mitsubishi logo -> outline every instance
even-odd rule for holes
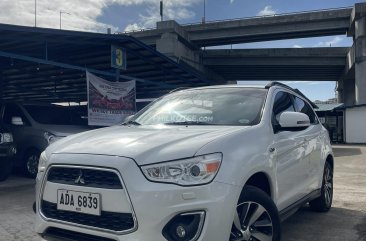
[[[83,184],[84,185],[85,184],[84,175],[81,169],[79,172],[79,176],[76,178],[74,182],[76,183],[74,184]]]

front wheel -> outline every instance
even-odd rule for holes
[[[332,165],[328,162],[325,163],[321,191],[321,196],[314,200],[310,202],[309,203],[311,209],[318,212],[325,212],[329,211],[332,205],[333,195],[333,169]]]
[[[25,175],[31,178],[35,178],[37,176],[38,170],[38,165],[40,153],[38,150],[32,149],[25,153],[23,161],[23,171]]]
[[[277,208],[271,198],[263,191],[253,186],[246,186],[241,195],[237,206],[230,237],[230,241],[279,241],[281,234],[280,220]]]

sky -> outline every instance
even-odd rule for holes
[[[58,1],[52,0],[0,0],[0,23],[35,26],[35,1],[37,8],[37,27],[60,28],[60,11],[61,13],[63,29],[98,32],[106,32],[108,27],[114,32],[120,32],[152,28],[156,26],[156,22],[160,20],[159,11],[159,0],[62,0]],[[182,24],[201,22],[204,11],[204,1],[206,1],[206,21],[210,21],[289,13],[334,8],[348,7],[365,0],[248,0],[164,0],[164,20],[173,19]],[[343,35],[338,36],[298,39],[265,42],[215,47],[218,48],[295,48],[310,47],[338,47],[351,46],[352,40]],[[324,100],[334,97],[335,82],[301,82],[293,81],[287,83],[300,89],[313,100]]]

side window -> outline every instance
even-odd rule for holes
[[[280,91],[276,94],[273,107],[272,122],[273,126],[275,127],[279,125],[279,120],[280,114],[286,111],[290,111],[295,112],[291,95],[289,93]]]
[[[3,123],[3,110],[4,104],[0,103],[0,124]]]
[[[4,114],[4,120],[3,120],[5,124],[12,124],[12,118],[15,117],[21,117],[23,121],[24,125],[30,125],[29,121],[27,119],[20,108],[17,105],[13,104],[6,104]]]
[[[294,97],[294,101],[295,107],[297,112],[300,112],[308,115],[310,120],[310,123],[313,124],[318,124],[318,119],[317,121],[316,115],[311,106],[300,98],[296,97]]]

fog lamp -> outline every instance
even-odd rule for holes
[[[170,220],[164,228],[162,232],[163,236],[169,241],[195,241],[199,238],[202,231],[203,226],[205,217],[205,211],[199,211],[195,212],[182,213],[177,215]]]

